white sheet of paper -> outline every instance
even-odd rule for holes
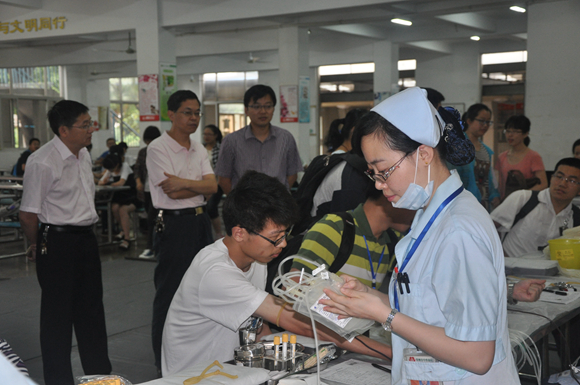
[[[358,360],[352,359],[328,368],[320,373],[322,379],[344,384],[353,385],[391,385],[391,374],[385,372],[372,366],[372,364]]]
[[[579,298],[580,298],[580,291],[567,291],[567,295],[563,296],[548,292],[542,292],[539,301],[555,303],[567,304]]]

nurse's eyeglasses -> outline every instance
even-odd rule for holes
[[[406,154],[390,168],[383,172],[378,172],[376,175],[373,170],[369,170],[365,171],[365,175],[375,182],[386,183],[387,180],[395,170],[399,167],[402,162],[408,155],[409,154]]]

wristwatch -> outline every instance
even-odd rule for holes
[[[381,324],[383,328],[387,331],[391,332],[392,330],[392,326],[391,324],[395,316],[398,312],[397,310],[393,308],[390,313],[386,320],[386,321]]]
[[[515,305],[519,302],[517,300],[513,298],[513,294],[515,283],[508,283],[507,288],[507,303],[510,305]]]

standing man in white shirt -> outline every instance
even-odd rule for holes
[[[163,329],[168,309],[183,277],[194,257],[201,249],[213,242],[211,223],[205,208],[204,195],[211,195],[217,191],[217,183],[206,150],[202,144],[191,139],[190,135],[196,131],[201,118],[200,103],[195,93],[183,89],[171,95],[168,101],[168,114],[173,126],[148,146],[146,162],[153,206],[160,211],[158,218],[158,231],[154,247],[158,263],[154,276],[156,292],[153,306],[152,339],[156,367],[161,369],[161,346]]]
[[[40,337],[45,385],[75,385],[70,358],[73,327],[76,337],[84,374],[107,374],[112,371],[108,355],[100,261],[97,240],[92,228],[98,219],[94,202],[95,189],[90,156],[85,147],[91,143],[93,127],[87,106],[74,101],[64,100],[55,104],[48,113],[49,124],[56,136],[49,142],[29,157],[25,173],[22,203],[19,216],[21,225],[31,245],[27,254],[29,259],[36,262],[37,277],[42,291]]]

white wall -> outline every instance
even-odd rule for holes
[[[528,57],[526,78],[525,113],[530,119],[532,124],[530,134],[531,142],[530,147],[539,152],[543,159],[547,170],[552,170],[559,159],[572,156],[572,143],[580,137],[579,120],[580,122],[580,99],[578,95],[580,88],[580,79],[578,72],[580,37],[580,1],[561,1],[538,4],[531,4],[528,8]]]

